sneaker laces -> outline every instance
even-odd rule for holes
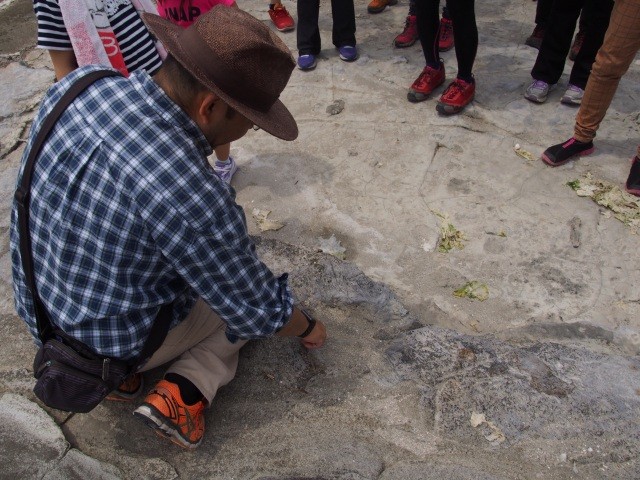
[[[405,21],[405,25],[404,29],[401,34],[401,36],[403,35],[407,35],[407,34],[411,28],[411,21],[409,17],[407,17],[407,19]]]
[[[443,94],[442,97],[449,100],[456,97],[454,96],[458,93],[462,93],[467,87],[469,83],[457,78],[447,87],[447,88]]]
[[[416,81],[414,83],[420,86],[421,86],[428,83],[428,79],[432,76],[436,74],[439,70],[427,65],[427,67],[426,65]]]
[[[278,5],[273,7],[274,16],[279,18],[289,16],[289,15],[286,9],[283,5]]]
[[[584,91],[584,90],[577,86],[572,84],[569,84],[567,88],[567,90],[569,90],[580,93]]]
[[[533,85],[532,83],[532,88],[543,89],[550,87],[548,83],[541,80],[534,80]]]

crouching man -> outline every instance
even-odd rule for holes
[[[132,399],[143,390],[140,372],[173,361],[163,379],[153,388],[134,414],[181,446],[194,448],[203,440],[205,407],[210,405],[218,389],[235,376],[239,349],[248,340],[273,336],[299,336],[306,348],[320,348],[326,340],[325,326],[294,306],[285,274],[278,278],[259,260],[247,232],[243,211],[235,202],[235,191],[217,177],[206,161],[214,147],[240,139],[254,126],[287,141],[297,138],[297,124],[279,98],[295,64],[287,47],[265,25],[238,9],[217,6],[185,30],[155,15],[143,15],[151,31],[164,45],[170,55],[154,78],[140,70],[128,77],[101,78],[81,93],[59,118],[37,156],[31,184],[30,235],[36,290],[48,316],[55,326],[99,355],[128,361],[139,357],[161,307],[169,305],[169,332],[159,348],[110,397],[116,399]],[[22,269],[16,208],[12,210],[11,242],[16,309],[37,339],[38,335],[33,300]],[[34,123],[19,176],[43,119],[74,81],[99,67],[88,66],[75,71],[49,89]]]

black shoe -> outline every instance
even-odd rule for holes
[[[625,185],[627,192],[628,192],[636,196],[640,196],[640,158],[637,156],[635,156],[632,161],[631,169]]]
[[[572,157],[577,156],[588,155],[594,151],[594,147],[592,141],[586,143],[578,141],[574,138],[572,138],[567,141],[550,147],[542,154],[542,160],[550,166],[559,166],[568,162]]]

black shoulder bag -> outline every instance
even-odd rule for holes
[[[170,321],[171,304],[162,305],[139,359],[129,362],[97,355],[87,346],[66,334],[52,323],[38,294],[34,275],[29,228],[29,208],[31,179],[37,155],[59,117],[73,100],[92,83],[101,78],[121,75],[112,70],[100,70],[92,72],[77,80],[61,98],[44,121],[31,147],[20,184],[15,193],[18,215],[21,260],[27,286],[32,296],[38,332],[42,344],[34,359],[34,376],[37,380],[34,389],[36,395],[45,405],[64,411],[83,413],[90,411],[115,389],[144,361],[161,345],[167,333]]]

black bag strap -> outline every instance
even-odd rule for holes
[[[32,295],[39,338],[43,343],[53,336],[54,327],[38,294],[35,280],[31,250],[31,242],[29,230],[29,209],[31,182],[36,158],[48,136],[60,116],[79,94],[98,79],[115,76],[123,76],[118,72],[111,70],[96,70],[78,79],[63,95],[45,119],[32,144],[23,172],[22,179],[15,192],[20,242],[19,246],[23,270],[27,287]],[[171,318],[172,309],[171,304],[162,305],[138,361],[143,361],[149,357],[157,350],[164,340],[168,331]]]

